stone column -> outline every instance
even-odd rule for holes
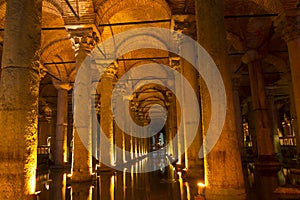
[[[115,151],[116,153],[116,158],[115,156],[116,162],[116,164],[119,165],[123,164],[125,160],[123,159],[125,158],[124,153],[125,148],[124,145],[124,133],[122,129],[116,124],[118,123],[114,123],[115,137],[116,148],[117,147],[124,151],[120,151],[120,152]],[[123,105],[123,101],[121,98],[124,91],[125,85],[123,88],[123,86],[119,88],[116,88],[118,97],[116,97],[117,101],[114,102],[116,107]],[[116,113],[116,115],[122,116],[123,120],[124,118],[124,112],[120,113]]]
[[[54,85],[57,89],[58,90],[57,97],[57,122],[56,127],[55,146],[55,150],[54,163],[56,167],[64,167],[65,163],[68,162],[67,153],[67,129],[68,101],[68,90],[72,88],[71,87],[69,83],[54,83]]]
[[[113,80],[117,71],[118,68],[116,64],[112,63],[108,65],[108,66],[105,70],[103,75],[102,76],[100,85],[101,89],[101,93],[100,102],[101,106],[100,125],[103,132],[106,136],[108,139],[109,143],[109,147],[107,150],[107,145],[104,145],[103,141],[100,137],[100,162],[104,161],[109,162],[110,165],[115,165],[114,146],[114,139],[113,120],[111,104],[112,95],[113,87]],[[102,163],[102,169],[104,169],[104,163]]]
[[[252,148],[253,156],[256,157],[257,157],[258,153],[257,140],[255,126],[255,117],[254,113],[253,104],[251,99],[250,97],[246,99],[247,103],[247,107],[248,113],[247,112],[248,122],[248,131],[251,138]]]
[[[199,179],[196,181],[200,181],[200,179],[203,179],[203,159],[199,159],[199,152],[203,141],[202,136],[200,131],[201,129],[201,124],[199,124],[198,129],[193,141],[187,150],[186,167],[188,169],[188,173],[187,174],[190,178],[193,177],[193,179]],[[191,85],[194,91],[197,98],[199,107],[200,107],[199,96],[200,93],[199,88],[199,84],[197,70],[188,62],[184,59],[183,61],[182,59],[182,71],[184,76],[188,81]],[[185,129],[185,134],[189,134],[190,126],[193,126],[195,123],[195,119],[185,111],[188,106],[186,102],[184,106],[184,107]],[[189,57],[194,58],[197,56],[193,55],[185,55],[184,51],[185,52],[191,52],[191,49],[194,47],[192,43],[191,45],[185,45],[186,49],[181,49],[182,53],[182,54],[185,58]],[[183,92],[184,97],[184,101],[187,102],[187,97],[188,99],[190,94],[188,94],[184,91]],[[186,43],[186,40],[181,42]],[[193,186],[195,185],[191,185],[191,189]]]
[[[298,129],[300,122],[300,95],[299,91],[300,85],[300,62],[299,58],[300,52],[300,19],[299,21],[300,15],[300,8],[293,8],[289,9],[286,9],[285,12],[280,15],[275,23],[275,25],[279,31],[282,31],[283,38],[287,44],[288,48],[289,55],[290,67],[292,83],[292,90],[291,100],[295,107],[295,116],[291,116],[294,118],[294,122],[293,126],[296,127],[297,132],[295,133],[297,142],[299,144],[300,138],[300,134]],[[300,157],[300,145],[297,146],[297,150],[298,158]],[[285,3],[288,4],[288,1]]]
[[[182,74],[190,84],[194,91],[198,101],[199,101],[199,84],[197,70],[185,59],[190,58],[187,60],[196,60],[195,47],[194,43],[189,41],[190,40],[185,41],[181,38],[179,38],[179,50],[181,54],[184,59],[181,59],[181,67],[182,65],[181,72]],[[202,142],[202,136],[200,130],[202,125],[199,125],[196,135],[192,143],[188,149],[185,155],[185,165],[192,177],[194,177],[198,174],[200,174],[199,170],[203,169],[203,160],[199,159],[199,152]],[[196,24],[195,23],[194,16],[181,16],[180,19],[175,19],[178,17],[174,17],[175,25],[174,29],[180,32],[193,38],[196,38],[195,32],[195,28]],[[190,106],[185,102],[188,102],[186,98],[189,98],[189,94],[185,94],[185,92],[183,89],[183,109],[180,109],[183,111],[182,115],[184,118],[185,134],[188,134],[189,127],[195,123],[193,118],[185,111],[187,106]]]
[[[176,126],[177,122],[176,107],[176,99],[175,95],[170,92],[171,93],[167,93],[167,100],[169,104],[168,109],[168,115],[167,119],[168,119],[167,123],[168,131],[166,131],[167,137],[167,144],[169,144],[169,149],[167,149],[168,154],[172,157],[171,158],[177,157],[176,152],[175,146],[173,146],[172,141],[176,135],[177,134],[177,130]]]
[[[216,64],[219,70],[223,80],[226,92],[227,102],[226,118],[222,132],[218,141],[209,154],[205,156],[204,160],[205,170],[206,198],[207,200],[214,199],[246,199],[241,160],[238,147],[238,142],[236,134],[235,115],[234,110],[231,78],[228,58],[224,20],[223,1],[215,0],[197,0],[196,5],[197,37],[199,42],[211,56]],[[202,108],[202,125],[204,133],[207,129],[209,124],[208,117],[210,114],[210,100],[207,89],[205,89],[205,83],[200,81],[201,85],[200,86],[201,93],[200,93]]]
[[[178,159],[177,163],[178,167],[180,167],[184,166],[184,138],[177,134],[177,141],[173,141],[177,143],[177,145],[174,150],[175,152],[175,154]],[[180,73],[182,69],[181,65],[181,61],[180,57],[172,57],[170,60],[170,67]],[[178,99],[182,99],[182,92],[180,87],[181,79],[180,75],[176,73],[176,75],[174,72],[174,79],[175,89],[179,96],[175,97]],[[177,118],[176,117],[176,122],[177,132],[181,125],[180,122],[182,116],[181,107],[178,101],[176,101],[176,110],[175,110]]]
[[[275,102],[274,93],[272,89],[267,89],[266,92],[266,103],[268,111],[268,116],[270,120],[271,134],[273,138],[274,152],[274,153],[278,158],[278,154],[280,154],[280,145],[278,133],[279,123],[279,113],[275,104]]]
[[[243,126],[242,117],[240,100],[239,93],[239,82],[238,78],[234,78],[233,81],[233,94],[235,113],[236,124],[236,128],[238,139],[238,143],[241,156],[243,158],[245,157],[244,140]]]
[[[74,112],[80,112],[80,116],[76,119],[74,117],[75,124],[73,132],[73,152],[72,181],[75,182],[87,181],[92,179],[92,163],[91,124],[91,95],[90,86],[92,84],[87,70],[84,75],[86,75],[77,86],[82,88],[77,90],[77,93],[73,95],[81,96],[85,103],[78,102],[74,98]],[[70,37],[75,51],[76,61],[76,73],[82,66],[80,65],[90,65],[91,61],[90,52],[95,46],[98,40],[95,33],[92,28],[79,28],[77,29],[69,29]],[[78,135],[80,131],[81,135]]]
[[[52,188],[52,192],[50,196],[51,197],[53,197],[50,199],[57,200],[65,200],[66,198],[66,173],[60,170],[52,170],[51,173],[52,180],[50,183],[50,187]]]
[[[2,61],[0,89],[0,134],[1,138],[0,143],[0,199],[14,200],[19,199],[25,200],[33,198],[29,196],[35,193],[36,177],[37,149],[38,113],[39,81],[39,65],[41,30],[41,19],[42,1],[32,0],[12,0],[7,1],[5,22],[4,43]]]
[[[258,52],[254,51],[248,51],[243,57],[242,59],[244,63],[248,64],[248,68],[250,81],[251,93],[255,122],[256,139],[258,151],[258,159],[256,163],[256,167],[272,167],[278,168],[278,161],[275,160],[274,153],[273,135],[271,130],[270,123],[271,123],[268,115],[266,103],[266,99],[262,66],[261,60],[258,55]]]

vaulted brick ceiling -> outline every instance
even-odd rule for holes
[[[42,82],[43,85],[51,84],[51,79],[56,78],[62,80],[66,79],[74,81],[75,56],[65,25],[83,25],[94,23],[99,31],[101,41],[125,30],[149,25],[168,28],[172,25],[167,21],[159,23],[137,24],[133,25],[107,26],[106,24],[162,20],[170,20],[172,15],[194,15],[195,11],[194,0],[68,0],[74,10],[74,14],[64,0],[43,0],[43,15],[42,22],[43,26],[42,37],[42,51],[41,62],[48,71],[48,74]],[[278,33],[274,31],[273,21],[279,13],[283,12],[283,6],[281,0],[224,0],[225,4],[225,9],[224,14],[227,32],[228,46],[232,72],[240,78],[242,87],[246,92],[249,87],[249,81],[247,75],[247,68],[241,61],[241,57],[247,49],[260,48],[266,52],[266,58],[264,62],[265,69],[266,83],[282,86],[286,85],[286,75],[289,71],[287,62],[288,58],[286,46]],[[122,57],[125,58],[154,57],[162,53],[149,50],[137,51]],[[120,73],[123,73],[131,67],[136,65],[139,62],[133,60],[118,62],[121,68]],[[4,29],[5,13],[5,0],[0,1],[0,28]],[[296,7],[300,2],[296,0],[287,0],[284,4],[289,7]],[[278,95],[286,94],[285,90],[278,89]],[[168,59],[159,61],[168,65]],[[3,39],[3,30],[0,33],[0,39]],[[76,15],[80,16],[80,20],[77,19]],[[164,56],[169,56],[166,52]],[[250,94],[243,91],[246,95]]]

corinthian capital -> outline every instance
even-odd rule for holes
[[[173,57],[169,58],[169,64],[171,68],[179,72],[181,72],[181,58],[179,57]]]
[[[108,78],[109,78],[113,79],[117,72],[119,67],[118,68],[118,64],[115,62],[113,62],[107,65],[103,65],[105,66],[104,70],[103,77]]]
[[[277,31],[281,32],[283,39],[287,42],[294,40],[300,37],[300,9],[298,8],[293,8],[295,9],[290,9],[286,10],[280,15],[278,17],[275,21],[274,25],[275,25]]]
[[[70,40],[72,41],[73,47],[76,53],[79,50],[86,50],[91,51],[97,44],[99,40],[98,36],[97,36],[96,32],[93,31],[93,28],[78,28],[74,29],[68,29],[69,35]]]

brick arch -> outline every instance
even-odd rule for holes
[[[280,0],[249,0],[247,1],[253,2],[260,6],[269,13],[279,13],[283,12],[284,7],[283,6]]]
[[[116,12],[117,13],[130,7],[140,7],[149,6],[161,12],[165,12],[166,14],[166,18],[170,17],[171,15],[171,11],[168,4],[165,0],[110,0],[103,3],[99,1],[94,3],[95,7],[95,10],[97,14],[96,21],[98,24],[101,23],[108,23],[110,18],[114,16]]]
[[[42,48],[41,55],[41,63],[57,61],[59,62],[64,61],[70,61],[75,60],[75,54],[70,41],[69,38],[60,38],[62,39],[57,39],[50,42]],[[66,65],[61,65],[58,67],[54,65],[45,66],[50,73],[62,79],[66,79],[66,77],[70,77],[70,75],[75,67],[75,64],[64,64]]]
[[[64,12],[63,13],[63,9],[61,1],[57,0],[43,0],[43,12],[47,12],[62,16]]]

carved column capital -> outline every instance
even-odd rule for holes
[[[52,80],[54,87],[58,90],[67,90],[67,91],[71,89],[72,87],[72,85],[70,81],[68,80],[64,80],[60,81],[55,79]]]
[[[243,63],[247,64],[251,64],[250,63],[255,61],[260,60],[262,59],[262,55],[256,50],[248,50],[241,59]]]
[[[97,32],[94,32],[92,28],[77,28],[75,29],[68,29],[69,35],[70,40],[71,40],[73,45],[73,49],[74,49],[76,53],[77,51],[82,50],[90,51],[96,46],[99,41],[99,39],[96,33]]]
[[[118,70],[118,65],[115,63],[110,63],[112,64],[108,65],[104,71],[103,77],[109,78],[113,79],[115,76]]]
[[[179,57],[172,57],[170,58],[169,59],[169,64],[171,68],[179,72],[181,72],[181,67],[182,69],[181,64],[181,58]]]
[[[196,40],[197,36],[196,29],[196,23],[195,16],[193,15],[174,15],[172,19],[173,25],[174,30],[184,34],[191,37]]]
[[[39,60],[38,64],[39,62],[40,75],[39,73],[40,76],[39,77],[41,81],[46,75],[48,71],[48,70]]]
[[[281,32],[283,39],[287,42],[300,38],[300,8],[296,8],[292,9],[289,9],[284,12],[278,16],[274,23],[275,26],[277,31]]]

